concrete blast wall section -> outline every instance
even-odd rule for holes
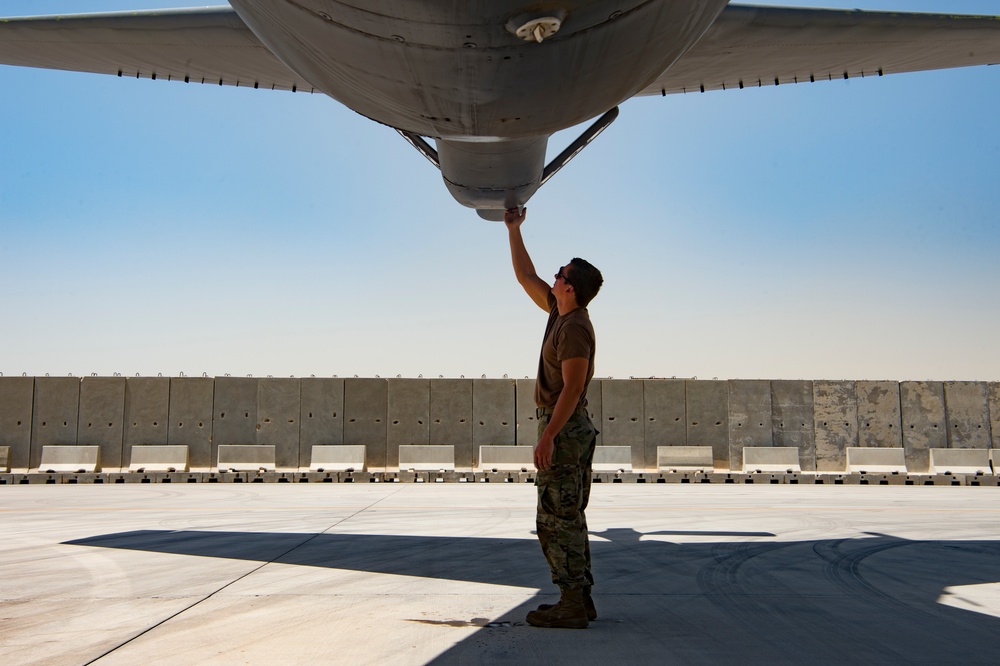
[[[452,445],[457,469],[477,467],[480,446],[533,446],[537,437],[532,380],[478,379],[174,377],[0,377],[0,447],[9,447],[11,469],[36,469],[45,445],[99,445],[102,469],[128,468],[133,445],[187,445],[192,469],[215,467],[219,445],[272,445],[278,468],[308,468],[313,445],[365,445],[369,470],[397,468],[400,445]],[[595,379],[590,388],[588,410],[601,433],[598,445],[630,447],[633,469],[657,469],[657,446],[711,446],[716,468],[740,470],[745,447],[797,447],[804,471],[843,472],[848,447],[903,447],[909,471],[928,471],[930,448],[1000,449],[1000,383],[944,382],[737,380],[728,381]]]

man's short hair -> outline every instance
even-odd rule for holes
[[[597,294],[603,283],[603,278],[601,272],[587,261],[577,257],[572,259],[569,265],[571,269],[569,280],[574,289],[577,303],[580,307],[586,307]]]

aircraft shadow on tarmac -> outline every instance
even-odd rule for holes
[[[988,608],[969,586],[1000,582],[1000,541],[907,540],[881,534],[813,541],[779,541],[767,532],[660,532],[641,534],[630,529],[610,529],[592,541],[599,618],[586,632],[539,630],[523,626],[524,614],[540,601],[530,599],[439,656],[434,663],[502,663],[558,656],[559,660],[638,659],[674,663],[714,663],[731,659],[749,663],[936,662],[996,663],[1000,658],[1000,617],[1000,592],[993,592]],[[65,542],[75,545],[265,562],[537,588],[550,600],[554,594],[537,542],[525,539],[387,535],[142,530]],[[674,543],[660,539],[684,534],[719,538],[710,542]],[[940,602],[947,597],[965,598],[964,607],[980,609],[977,613]],[[455,619],[455,627],[471,622]]]

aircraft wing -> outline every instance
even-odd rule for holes
[[[950,15],[729,5],[698,43],[653,83],[638,94],[645,95],[703,91],[855,77],[1000,63],[1000,17]]]
[[[265,47],[229,6],[192,9],[162,10],[0,19],[0,64],[214,84],[256,87],[271,89],[312,91],[312,86],[290,70]]]

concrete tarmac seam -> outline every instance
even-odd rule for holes
[[[338,520],[321,531],[313,534],[306,539],[273,558],[248,571],[182,609],[159,621],[89,661],[85,662],[82,666],[90,666],[143,636],[207,601],[226,589],[300,548],[345,522],[383,502],[404,489],[400,487],[394,492],[379,498],[366,506],[359,508],[351,514]]]

